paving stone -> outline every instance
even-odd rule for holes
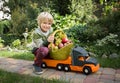
[[[34,72],[30,69],[26,69],[20,74],[24,74],[29,75],[33,73]]]
[[[102,74],[95,73],[97,74],[93,73],[87,76],[88,77],[92,77],[97,79],[101,77],[99,76]]]
[[[115,80],[118,81],[120,81],[120,74],[118,72],[115,76]]]
[[[55,70],[47,69],[47,71],[43,71],[45,72],[41,75],[39,76],[45,78],[50,78],[48,77],[54,74]]]
[[[113,80],[115,79],[115,76],[114,75],[104,74],[100,76],[100,79],[104,79]]]
[[[119,74],[120,74],[120,69],[116,69],[116,73]]]
[[[104,68],[102,73],[107,74],[115,75],[116,70],[111,68]]]
[[[96,83],[100,80],[99,79],[92,77],[86,77],[86,79],[82,82],[85,83]]]
[[[120,81],[119,80],[115,80],[114,83],[120,83]]]
[[[69,81],[73,78],[74,78],[75,74],[76,73],[66,72],[65,74],[65,78],[68,82]]]
[[[85,79],[86,77],[86,75],[78,73],[76,74],[75,75],[73,79],[76,78],[82,80],[80,79]]]
[[[112,80],[104,79],[98,79],[100,80],[96,83],[114,83],[116,81]]]
[[[75,78],[73,79],[72,80],[71,78],[70,83],[83,83],[84,79]]]

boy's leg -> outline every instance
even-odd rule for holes
[[[34,60],[34,64],[38,66],[41,66],[42,60],[43,58],[47,56],[49,51],[47,47],[41,47],[39,48],[38,48],[36,52],[36,57],[35,55],[36,59]]]
[[[37,74],[41,74],[42,72],[41,66],[42,62],[42,59],[46,56],[47,56],[49,51],[47,47],[41,47],[37,49],[36,52],[34,63],[34,65],[33,65]]]

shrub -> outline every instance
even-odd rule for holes
[[[60,16],[59,14],[55,13],[53,14],[55,21],[54,19],[54,23],[53,26],[54,30],[59,29],[68,29],[74,26],[74,25],[78,25],[80,23],[74,19],[76,19],[76,16],[72,15],[70,15]]]
[[[0,47],[1,49],[4,45],[4,43],[3,45],[4,41],[0,36]]]
[[[87,27],[83,25],[79,25],[77,26],[78,25],[74,26],[69,29],[65,30],[66,33],[68,37],[74,41],[75,43],[79,43],[79,42],[84,40],[84,34],[83,34],[85,30],[86,28],[87,30]]]
[[[4,41],[4,44],[7,45],[11,45],[12,42],[17,39],[20,38],[19,36],[11,34],[5,34],[1,35],[1,36]]]
[[[1,21],[0,22],[0,34],[5,34],[9,32],[11,27],[12,26],[10,21],[8,20],[3,20]]]
[[[13,47],[19,47],[21,45],[21,41],[18,39],[17,39],[13,41],[12,44]]]

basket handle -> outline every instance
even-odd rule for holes
[[[67,37],[67,35],[61,30],[57,30],[55,31],[50,35],[56,36],[55,35],[56,33],[61,32]],[[53,49],[53,42],[49,42],[51,43],[49,44],[51,48],[52,51]]]

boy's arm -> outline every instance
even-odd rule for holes
[[[42,36],[41,38],[39,34],[33,34],[33,41],[35,45],[35,47],[40,47],[43,43]]]

